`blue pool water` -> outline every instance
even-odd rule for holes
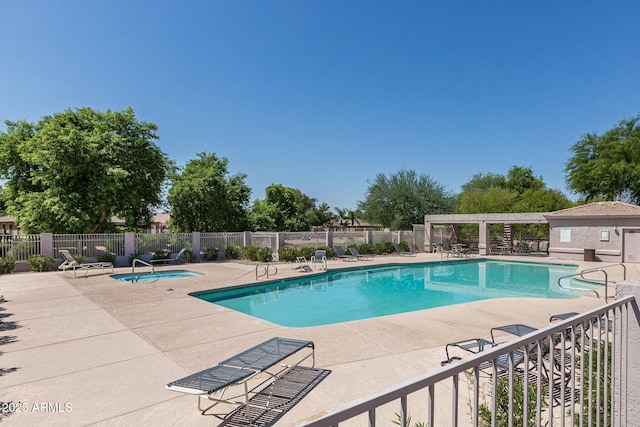
[[[375,317],[494,298],[519,297],[554,298],[573,298],[583,295],[585,291],[561,289],[557,282],[560,277],[574,273],[577,266],[570,265],[484,260],[462,260],[464,261],[414,264],[401,264],[330,271],[318,276],[310,276],[230,289],[195,293],[195,297],[281,325],[293,327],[308,327]]]
[[[135,282],[154,281],[168,279],[181,278],[197,276],[201,276],[203,274],[186,270],[166,270],[162,271],[157,271],[153,273],[143,272],[135,273]],[[122,274],[114,274],[109,276],[117,280],[131,282],[132,280],[132,273],[124,273]]]

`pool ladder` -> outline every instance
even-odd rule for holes
[[[256,280],[257,280],[261,277],[266,277],[268,279],[270,275],[270,269],[272,266],[275,271],[276,272],[271,273],[271,275],[277,275],[278,270],[276,266],[268,263],[264,264],[257,264],[255,269],[256,275]],[[263,271],[260,275],[259,270],[259,269],[263,269]]]
[[[140,264],[151,267],[151,273],[149,274],[154,274],[154,265],[150,263],[148,263],[138,258],[135,258],[132,262],[132,283],[138,282],[139,276],[135,277],[135,270],[136,264]]]

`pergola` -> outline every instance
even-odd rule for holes
[[[431,237],[434,231],[434,225],[446,224],[477,224],[479,228],[479,242],[478,247],[480,255],[488,255],[490,250],[489,242],[490,240],[490,233],[489,226],[492,224],[545,224],[548,222],[545,216],[549,213],[538,213],[505,213],[483,214],[455,214],[433,215],[425,215],[425,252],[432,252]]]

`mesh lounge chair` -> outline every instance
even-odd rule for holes
[[[333,249],[336,254],[336,256],[344,261],[357,261],[357,257],[356,257],[352,255],[345,254],[341,246],[337,246]]]
[[[315,365],[314,343],[310,341],[275,337],[221,362],[212,367],[167,384],[168,390],[191,394],[198,396],[198,409],[204,414],[213,407],[221,403],[236,405],[247,405],[253,389],[249,389],[248,382],[260,374],[265,374],[267,378],[263,383],[271,383],[297,367],[307,359],[311,358],[311,367]],[[305,348],[311,351],[289,364],[280,364],[284,360],[289,358]],[[224,396],[230,387],[243,385],[242,392],[233,396]],[[202,403],[203,397],[214,402],[203,408]],[[277,369],[275,373],[267,371],[272,367]]]
[[[77,275],[77,270],[84,270],[86,275],[89,270],[94,270],[100,268],[104,273],[104,269],[106,268],[110,269],[111,274],[113,271],[113,264],[110,262],[80,263],[74,258],[68,250],[63,249],[58,251],[62,255],[64,259],[63,263],[59,265],[58,269],[62,270],[65,277],[67,271],[72,270],[75,278]]]
[[[411,251],[404,251],[399,245],[394,243],[393,246],[394,246],[395,254],[402,256],[416,256],[416,253]]]
[[[149,262],[153,264],[166,264],[183,262],[184,254],[187,248],[183,248],[177,253],[175,257],[170,258],[166,258],[152,259]]]
[[[360,253],[359,253],[358,249],[354,247],[350,247],[349,250],[353,256],[357,257],[358,260],[373,260],[373,256],[371,255],[364,255]]]

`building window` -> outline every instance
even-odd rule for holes
[[[610,237],[609,232],[609,230],[600,230],[600,241],[609,241]]]

